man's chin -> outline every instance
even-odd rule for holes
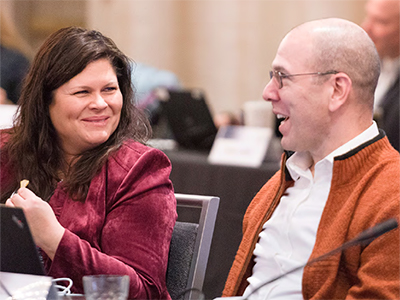
[[[282,136],[281,140],[281,144],[282,148],[286,151],[295,151],[293,146],[289,139],[287,138],[289,137]]]

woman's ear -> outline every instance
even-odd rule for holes
[[[352,86],[352,82],[349,76],[343,72],[339,72],[338,74],[333,75],[330,81],[332,85],[332,93],[330,99],[329,105],[329,109],[332,113],[333,112],[337,110],[345,103],[349,96]]]

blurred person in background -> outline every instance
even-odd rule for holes
[[[375,106],[374,117],[377,122],[379,127],[385,131],[393,147],[399,151],[400,147],[400,126],[399,122],[400,116],[400,95],[399,91],[400,75],[400,0],[369,0],[366,5],[366,15],[364,20],[362,26],[374,42],[381,59],[381,73],[375,94]]]
[[[157,90],[160,88],[164,88],[168,90],[178,90],[182,89],[182,85],[177,75],[172,72],[171,71],[157,68],[144,63],[134,62],[132,66],[132,80],[135,90],[135,100],[136,106],[146,114],[152,127],[153,133],[152,138],[172,138],[172,134],[168,123],[163,114],[162,107],[157,96]]]
[[[0,104],[16,104],[20,95],[23,80],[27,73],[30,64],[30,60],[33,52],[27,42],[22,37],[18,31],[9,12],[5,8],[0,6],[0,42],[1,40],[0,49]]]
[[[157,88],[176,89],[181,89],[182,85],[177,75],[172,72],[171,71],[157,68],[144,63],[134,62],[132,66],[132,79],[135,90],[135,101],[138,108],[140,109],[153,111],[158,104],[154,103],[156,97],[152,94]]]

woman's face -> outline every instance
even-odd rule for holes
[[[118,126],[123,102],[123,97],[120,90],[116,74],[111,64],[108,59],[100,59],[89,64],[83,71],[61,86],[53,92],[53,100],[49,107],[50,117],[53,125],[58,135],[62,148],[66,153],[66,155],[78,155],[103,143],[108,139]]]

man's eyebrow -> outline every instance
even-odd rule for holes
[[[283,73],[288,73],[286,69],[284,67],[280,66],[273,66],[273,70]]]

